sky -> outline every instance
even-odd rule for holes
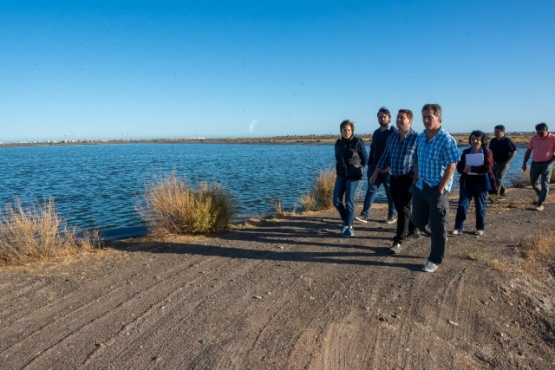
[[[443,107],[442,127],[453,134],[479,129],[492,133],[495,124],[504,124],[508,132],[534,130],[535,123],[544,122],[555,127],[555,25],[555,0],[470,0],[450,1],[417,0],[313,1],[295,0],[157,1],[83,0],[61,1],[0,0],[0,142],[21,141],[184,138],[194,137],[223,138],[298,135],[339,134],[339,125],[345,118],[355,122],[355,134],[372,133],[377,127],[376,112],[384,105],[395,115],[399,108],[411,109],[415,114],[414,129],[423,130],[420,111],[424,103],[439,103]]]

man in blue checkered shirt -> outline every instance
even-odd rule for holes
[[[402,248],[402,243],[407,239],[413,237],[420,237],[420,233],[411,220],[411,210],[412,188],[414,176],[414,171],[416,159],[416,140],[419,134],[412,128],[413,118],[413,112],[407,109],[399,109],[396,121],[397,130],[388,137],[385,149],[376,168],[369,181],[373,184],[381,172],[390,167],[390,187],[393,200],[397,213],[397,227],[396,234],[393,240],[393,244],[389,251],[394,254],[400,253]]]
[[[425,131],[419,134],[417,138],[417,159],[412,199],[412,221],[421,231],[429,224],[431,236],[431,249],[427,264],[423,267],[423,271],[432,272],[443,262],[447,235],[447,228],[449,212],[448,196],[452,185],[456,164],[460,156],[455,139],[442,129],[441,124],[442,110],[440,104],[426,104],[422,109],[422,115]]]

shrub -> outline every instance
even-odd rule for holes
[[[525,172],[519,171],[511,176],[510,180],[512,184],[513,187],[518,188],[523,188],[532,184],[530,184],[529,172]]]
[[[281,197],[277,196],[273,198],[272,198],[270,202],[270,203],[276,214],[277,215],[283,215],[286,213],[284,208],[283,205]]]
[[[167,178],[160,180],[146,189],[146,208],[140,213],[149,225],[152,232],[159,234],[198,234],[220,232],[228,229],[235,213],[232,198],[229,193],[218,184],[201,183],[197,188],[190,188],[185,180],[180,179],[174,173]]]
[[[87,251],[100,246],[100,239],[97,231],[77,236],[75,229],[69,229],[65,221],[59,217],[55,209],[54,203],[51,199],[43,205],[36,204],[25,209],[17,199],[14,204],[6,204],[4,212],[0,211],[0,263],[7,265],[23,264],[35,261],[48,261],[58,257],[72,255],[82,251]]]
[[[333,191],[335,183],[336,177],[335,171],[332,167],[326,171],[321,171],[313,184],[312,193],[316,203],[316,208],[321,209],[330,209],[333,205]]]
[[[555,248],[555,229],[550,229],[546,230],[538,230],[537,236],[531,241],[525,244],[523,252],[524,256],[527,260],[541,261],[542,260],[549,260],[548,256],[549,257],[553,252]]]
[[[303,212],[309,212],[315,209],[317,204],[315,196],[311,193],[310,192],[308,193],[302,194],[300,198],[300,203],[303,209]]]

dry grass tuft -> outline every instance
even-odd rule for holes
[[[83,234],[78,236],[75,230],[68,228],[66,223],[56,212],[53,200],[46,202],[44,206],[38,204],[25,209],[17,199],[14,204],[7,204],[4,211],[0,211],[0,264],[7,265],[21,265],[31,262],[41,261],[45,262],[91,250],[101,245],[99,235],[97,231]]]
[[[490,266],[496,271],[501,273],[507,271],[507,265],[503,262],[497,259],[493,259],[488,261],[489,266]]]
[[[315,200],[316,204],[314,209],[324,210],[329,209],[333,207],[333,190],[335,185],[336,175],[335,171],[332,167],[326,171],[321,171],[316,179],[315,179],[311,193]]]
[[[524,258],[529,261],[543,261],[547,260],[553,253],[555,249],[555,229],[549,229],[547,230],[541,230],[535,238],[531,241],[524,244],[523,255]]]
[[[173,234],[185,235],[190,234],[199,234],[220,232],[228,229],[235,213],[231,195],[219,185],[203,183],[196,188],[190,188],[185,181],[173,174],[167,178],[158,181],[146,189],[146,207],[140,211],[143,218],[148,224],[153,233],[162,235]]]
[[[486,256],[484,252],[478,249],[473,249],[475,250],[467,251],[464,254],[465,258],[466,258],[473,261],[481,261],[486,260]]]
[[[270,204],[274,211],[276,215],[282,215],[286,214],[286,212],[283,206],[282,200],[281,197],[277,196],[272,199],[271,198]]]
[[[316,209],[317,203],[315,196],[311,193],[306,193],[302,195],[301,194],[300,201],[301,207],[303,208],[303,212],[306,213],[312,211]]]
[[[511,183],[514,188],[523,188],[531,185],[530,181],[529,172],[529,171],[524,172],[520,171],[512,175],[510,178]]]

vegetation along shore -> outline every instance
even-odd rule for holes
[[[299,144],[303,143],[314,144],[318,143],[329,144],[333,144],[339,135],[329,134],[326,135],[295,135],[264,137],[240,138],[207,138],[203,137],[185,138],[134,139],[116,139],[94,140],[73,140],[18,142],[14,142],[0,143],[0,146],[18,146],[41,145],[74,145],[78,144],[85,145],[112,144],[147,143],[212,143],[257,144]],[[517,144],[526,144],[534,133],[532,132],[520,132],[516,133],[506,133]],[[468,144],[468,133],[457,133],[451,135],[461,144]],[[356,134],[367,143],[371,141],[372,134]],[[491,133],[490,137],[494,137]]]

